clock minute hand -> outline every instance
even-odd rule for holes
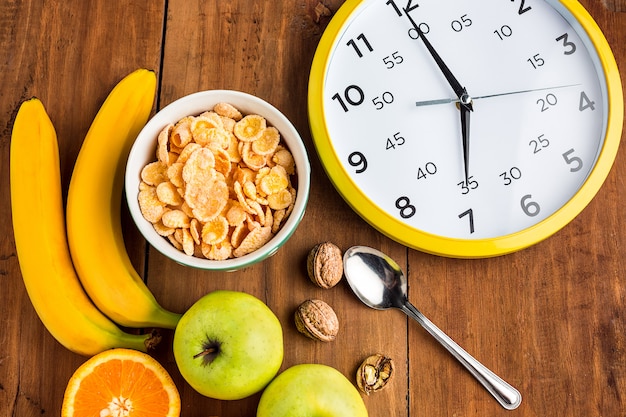
[[[465,182],[469,184],[469,148],[470,126],[470,113],[473,111],[472,98],[467,92],[466,88],[462,86],[426,37],[414,20],[410,15],[409,11],[405,9],[405,13],[414,28],[423,42],[432,57],[457,96],[460,104],[461,127]]]
[[[423,42],[429,52],[440,69],[446,79],[461,102],[466,101],[469,109],[473,111],[471,101],[467,92],[466,88],[462,86],[429,41],[406,9],[405,13],[412,25],[417,32],[419,37]],[[464,96],[467,99],[463,100]]]
[[[464,165],[464,176],[466,185],[469,185],[469,150],[470,128],[470,116],[472,109],[469,107],[461,104],[460,109],[461,124],[462,134],[462,142]]]

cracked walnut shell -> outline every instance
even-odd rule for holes
[[[336,314],[330,305],[320,300],[312,299],[304,301],[297,309],[295,315],[295,323],[299,332],[312,339],[327,342],[335,340],[339,330],[339,323]]]
[[[328,289],[333,287],[339,283],[343,275],[343,264],[342,253],[339,247],[329,241],[315,245],[309,253],[307,259],[307,272],[310,280],[321,288]]]
[[[392,359],[382,354],[375,354],[366,358],[359,367],[357,371],[356,378],[357,385],[361,391],[368,395],[372,392],[379,391],[385,387],[393,375],[394,371],[394,365]]]

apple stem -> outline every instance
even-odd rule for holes
[[[193,359],[201,358],[203,365],[208,365],[213,362],[220,353],[221,349],[221,344],[219,341],[213,340],[207,337],[207,340],[203,343],[201,347],[202,351],[193,356]]]
[[[201,352],[193,356],[194,360],[195,359],[216,353],[218,349],[215,347],[208,347],[208,348]]]

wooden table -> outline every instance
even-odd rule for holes
[[[139,66],[157,71],[159,85],[155,110],[188,93],[208,89],[237,89],[260,96],[281,109],[296,125],[308,147],[313,170],[310,200],[303,222],[291,240],[270,260],[236,273],[219,273],[188,269],[169,261],[147,246],[125,213],[126,242],[133,261],[162,305],[181,313],[202,295],[219,288],[246,291],[264,300],[281,320],[285,335],[284,368],[300,363],[323,363],[334,367],[352,379],[359,362],[368,355],[379,351],[395,359],[397,375],[388,389],[365,398],[371,417],[406,416],[625,416],[626,410],[626,230],[624,226],[626,155],[622,149],[605,184],[593,202],[573,222],[548,240],[518,253],[492,259],[460,260],[437,257],[405,248],[375,231],[356,215],[333,189],[316,155],[308,128],[306,103],[308,75],[314,51],[331,14],[342,4],[341,0],[262,1],[258,0],[82,1],[1,0],[0,5],[0,108],[2,189],[0,227],[0,416],[58,416],[67,380],[85,358],[69,352],[51,337],[36,315],[24,290],[13,240],[9,196],[9,147],[14,116],[21,101],[35,95],[43,101],[56,127],[60,144],[62,179],[65,191],[82,140],[96,112],[115,82]],[[524,400],[516,411],[506,412],[438,343],[399,311],[378,312],[362,306],[344,283],[328,291],[313,286],[306,278],[305,257],[314,244],[329,240],[345,249],[355,244],[370,245],[390,254],[408,272],[411,301],[462,346],[521,391]],[[177,371],[171,349],[171,332],[164,332],[164,341],[154,354],[171,373],[181,393],[183,417],[254,416],[259,394],[242,401],[221,402],[202,397],[188,386]],[[292,317],[297,304],[309,298],[322,298],[335,308],[342,326],[337,341],[326,344],[309,340],[297,332]],[[605,32],[626,81],[626,8],[623,0],[586,0],[582,2]]]

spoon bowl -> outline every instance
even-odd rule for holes
[[[391,308],[401,308],[407,300],[407,280],[398,264],[382,252],[372,248],[363,246],[355,246],[346,251],[343,259],[344,271],[350,271],[346,276],[348,283],[352,290],[364,304],[374,309],[383,310]]]
[[[382,310],[393,308],[399,309],[415,320],[450,352],[494,397],[505,409],[512,410],[517,408],[521,402],[521,395],[517,390],[482,364],[462,348],[428,319],[414,306],[408,300],[408,286],[406,277],[397,263],[385,254],[375,249],[364,246],[355,246],[350,248],[344,253],[343,262],[344,274],[352,290],[363,303],[372,308]]]

